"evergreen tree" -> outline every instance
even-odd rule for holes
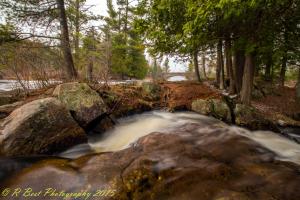
[[[118,13],[114,8],[111,0],[107,0],[108,11],[109,17],[105,18],[106,23],[103,29],[106,36],[106,40],[110,42],[112,47],[111,54],[111,71],[115,74],[120,75],[123,79],[127,77],[131,78],[135,78],[142,79],[146,76],[148,69],[147,62],[145,58],[144,52],[145,48],[139,35],[133,26],[133,17],[135,13],[136,8],[133,6],[131,6],[128,0],[121,0],[117,1],[118,9]]]

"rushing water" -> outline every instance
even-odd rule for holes
[[[188,79],[184,76],[173,76],[175,77],[171,77],[167,80],[173,82],[181,81],[185,81]]]
[[[217,124],[226,127],[224,123],[215,119],[190,112],[184,112],[172,113],[160,111],[154,111],[120,119],[117,125],[113,129],[108,131],[102,135],[90,136],[88,144],[81,145],[74,147],[63,153],[59,156],[70,158],[74,158],[93,152],[111,152],[124,149],[128,147],[140,138],[151,133],[156,132],[168,133],[171,127],[174,131],[174,127],[184,125],[182,124],[197,122],[201,121],[207,124]],[[300,145],[291,140],[269,131],[259,131],[251,132],[244,129],[232,126],[230,128],[234,134],[242,135],[251,139],[259,143],[266,148],[274,152],[278,155],[278,159],[293,162],[300,164]]]

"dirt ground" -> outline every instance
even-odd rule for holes
[[[168,108],[173,109],[190,109],[192,101],[199,99],[219,98],[222,96],[216,90],[209,86],[205,84],[193,82],[184,82],[172,83],[168,82],[170,83],[163,83],[161,84],[163,92],[162,104],[165,104]]]
[[[296,126],[300,125],[299,117],[300,113],[300,105],[296,101],[295,94],[295,88],[287,87],[282,88],[276,88],[276,93],[268,95],[258,100],[252,100],[252,106],[259,110],[262,114],[273,121],[288,121]],[[192,101],[196,99],[200,99],[221,98],[220,91],[211,86],[207,83],[185,82],[179,82],[177,83],[162,83],[163,93],[162,103],[167,107],[172,110],[190,109]]]
[[[299,121],[300,119],[300,105],[296,100],[296,96],[295,98],[296,93],[295,88],[285,87],[281,88],[276,89],[276,94],[268,95],[258,100],[254,100],[252,101],[252,105],[264,114],[275,120],[279,120],[283,117],[287,116]]]

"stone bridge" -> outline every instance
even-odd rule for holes
[[[183,77],[188,76],[193,76],[194,74],[195,73],[185,72],[170,72],[168,73],[162,73],[163,77],[168,79],[169,78],[177,76],[185,76]]]

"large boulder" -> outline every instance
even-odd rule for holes
[[[61,196],[50,196],[52,192],[59,194],[56,190],[65,191],[70,195],[74,194],[82,196],[70,196],[65,199],[107,199],[130,200],[211,200],[252,200],[281,199],[296,200],[300,199],[299,187],[300,183],[299,166],[293,163],[279,161],[276,154],[253,141],[235,132],[238,130],[219,124],[209,124],[205,122],[186,124],[172,129],[168,129],[166,133],[153,133],[142,138],[129,148],[118,152],[88,155],[74,160],[48,159],[38,162],[18,172],[11,174],[1,185],[5,188],[29,188],[33,191],[42,191],[40,197],[30,197],[26,199],[61,199]],[[13,199],[24,199],[24,196],[18,196]]]
[[[70,111],[75,120],[83,127],[85,127],[105,113],[107,112],[107,107],[102,98],[98,94],[97,92],[92,89],[85,83],[77,83],[68,83],[62,84],[56,87],[53,93],[53,96],[57,97]]]
[[[227,103],[220,99],[211,99],[207,100],[199,99],[192,102],[192,110],[200,114],[206,115],[210,115],[216,118],[227,122],[231,122],[232,121],[230,108],[229,107],[227,104]]]
[[[208,100],[200,99],[198,99],[192,102],[192,107],[191,107],[193,111],[203,115],[209,115],[211,112],[211,102]]]
[[[213,116],[218,119],[228,122],[231,122],[231,112],[229,106],[228,107],[227,103],[220,99],[212,99],[211,102],[211,108],[212,116]]]
[[[12,112],[4,121],[2,125],[3,129],[0,138],[0,145],[1,153],[10,156],[40,154],[48,154],[63,150],[74,145],[88,141],[86,135],[83,129],[75,122],[70,113],[56,98],[47,98],[34,101],[24,105]]]
[[[252,130],[266,130],[264,129],[278,131],[275,124],[271,121],[267,119],[256,109],[250,106],[245,105],[241,104],[236,104],[234,111],[235,121],[235,123],[236,125],[246,127]]]

